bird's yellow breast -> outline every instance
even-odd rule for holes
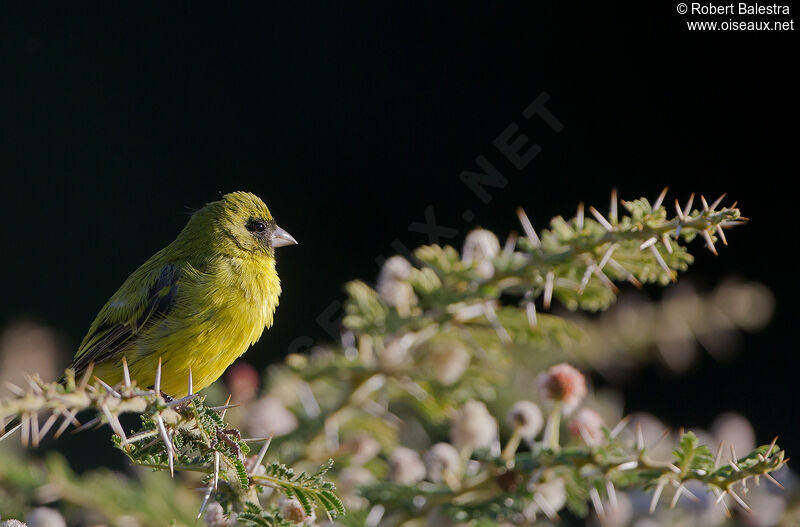
[[[280,291],[280,283],[276,272],[274,258],[220,258],[201,273],[189,274],[179,282],[175,305],[165,317],[141,334],[124,353],[127,359],[132,376],[140,386],[148,387],[154,384],[157,356],[162,360],[161,390],[174,398],[187,394],[189,374],[191,370],[194,390],[199,390],[213,383],[229,365],[259,339],[265,328],[271,326]],[[119,367],[109,363],[98,364],[97,375],[110,383],[120,382],[121,378]]]

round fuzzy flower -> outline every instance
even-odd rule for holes
[[[379,273],[376,290],[383,301],[397,309],[398,313],[402,316],[407,316],[410,312],[411,307],[416,304],[417,299],[412,287],[407,281],[410,276],[413,269],[412,265],[404,258],[396,255],[386,260]]]
[[[470,354],[461,342],[456,339],[447,339],[433,344],[428,352],[427,362],[429,363],[434,376],[438,382],[445,386],[450,386],[459,380],[466,370],[470,363],[471,358]]]
[[[10,520],[0,521],[0,527],[26,527],[28,526],[24,523],[18,520],[14,519],[8,519]]]
[[[490,231],[480,228],[471,231],[467,236],[465,240],[462,252],[462,261],[465,263],[475,263],[478,274],[483,278],[487,279],[492,277],[494,273],[494,268],[491,260],[495,258],[500,252],[500,244],[496,235]]]
[[[432,446],[424,455],[424,461],[428,478],[431,482],[438,483],[450,483],[460,480],[462,469],[462,461],[458,452],[450,443],[441,442]]]
[[[605,424],[603,419],[597,411],[585,407],[578,410],[569,422],[568,427],[569,431],[572,436],[580,438],[589,445],[593,446],[599,444],[603,438],[603,433],[602,428]]]
[[[298,422],[296,416],[292,412],[288,410],[278,398],[271,396],[267,396],[262,398],[250,405],[247,412],[246,421],[247,428],[253,436],[257,437],[282,436],[294,431],[298,426]]]
[[[538,378],[538,382],[542,397],[551,402],[558,402],[562,404],[564,413],[569,414],[578,406],[587,393],[587,389],[585,377],[577,369],[566,363],[562,363],[552,367],[545,373],[541,373]]]
[[[544,421],[541,410],[535,403],[523,400],[515,403],[508,413],[506,418],[507,422],[513,429],[518,430],[523,438],[527,440],[532,440],[536,437],[543,427]]]
[[[471,400],[466,402],[462,408],[457,411],[451,425],[450,434],[451,440],[456,449],[472,451],[481,448],[489,448],[498,435],[498,428],[496,419],[489,413],[484,403],[475,400]]]
[[[405,447],[397,447],[390,456],[388,460],[390,468],[390,477],[392,481],[406,485],[412,485],[424,479],[426,475],[426,467],[419,455],[416,451]]]
[[[38,507],[30,511],[26,516],[26,522],[29,527],[66,527],[66,522],[62,515],[56,510],[44,507]]]
[[[313,513],[309,517],[298,499],[294,497],[290,498],[283,496],[279,499],[278,508],[280,513],[283,518],[291,523],[298,524],[303,524],[307,525],[313,523],[315,518]]]

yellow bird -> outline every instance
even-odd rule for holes
[[[158,361],[162,362],[161,390],[174,398],[187,395],[190,371],[195,391],[211,384],[271,326],[281,290],[274,252],[276,248],[298,243],[289,233],[277,226],[264,202],[252,193],[233,192],[195,212],[175,240],[157,253],[131,274],[100,311],[75,355],[72,368],[79,374],[94,363],[93,375],[112,385],[123,380],[122,359],[126,359],[132,377],[141,388],[154,385]]]

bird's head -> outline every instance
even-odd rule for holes
[[[244,253],[273,255],[275,248],[299,243],[289,233],[277,225],[264,202],[257,196],[251,193],[239,191],[223,195],[221,200],[209,203],[193,215],[183,234],[190,236],[198,231],[212,233],[214,241],[231,251]]]

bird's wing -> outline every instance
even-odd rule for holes
[[[98,363],[113,358],[126,348],[150,325],[164,318],[174,306],[179,287],[179,281],[182,274],[181,268],[172,262],[159,267],[146,270],[146,264],[130,277],[101,310],[83,341],[73,361],[72,369],[77,372],[84,370],[91,362]]]

